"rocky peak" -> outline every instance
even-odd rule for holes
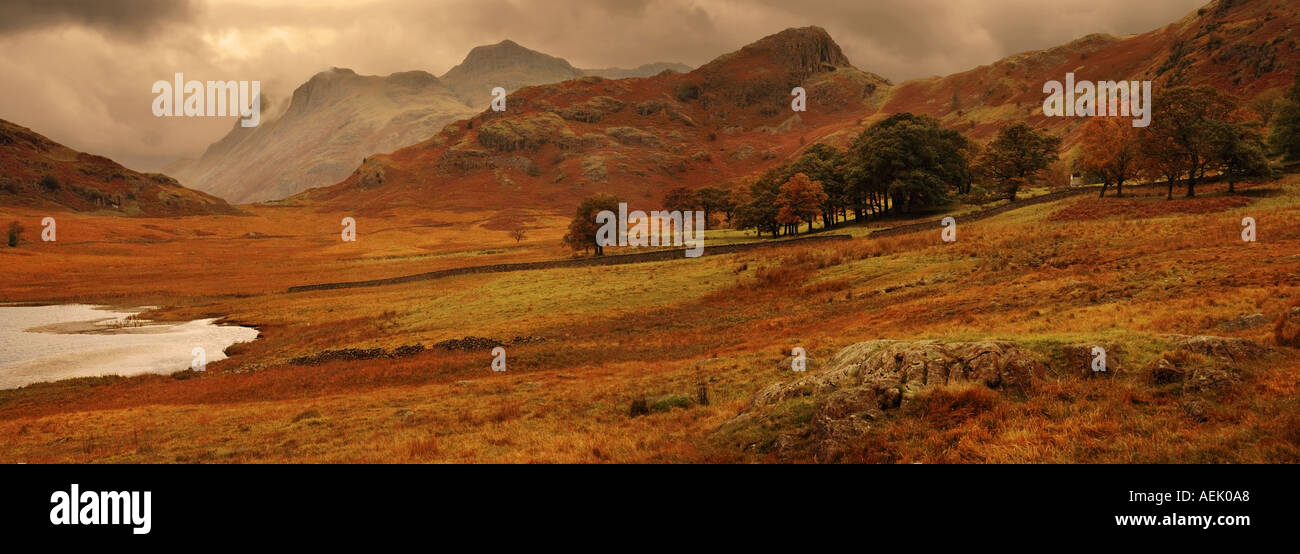
[[[448,71],[444,78],[454,78],[463,74],[473,75],[490,72],[519,69],[538,69],[571,73],[576,77],[581,76],[582,72],[576,69],[566,60],[526,48],[510,40],[504,40],[496,44],[479,46],[472,49],[461,63]]]
[[[851,63],[825,29],[814,26],[799,28],[791,28],[763,38],[736,51],[718,58],[701,68],[706,71],[730,68],[739,64],[748,65],[760,64],[777,66],[786,69],[794,78],[799,79],[813,74],[832,71],[841,67],[851,67]]]

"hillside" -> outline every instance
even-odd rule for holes
[[[1063,81],[1067,72],[1074,72],[1077,80],[1151,80],[1155,91],[1179,85],[1209,85],[1231,93],[1247,101],[1278,92],[1290,85],[1300,59],[1300,11],[1292,0],[1218,0],[1161,29],[1126,37],[1092,34],[1058,47],[1013,55],[992,64],[944,77],[908,81],[895,88],[881,110],[886,113],[907,112],[930,114],[941,119],[944,124],[981,140],[991,137],[1005,122],[1019,120],[1066,135],[1066,148],[1072,147],[1084,118],[1046,118],[1042,113],[1042,84],[1049,80]]]
[[[55,142],[29,129],[0,119],[0,205],[8,207],[26,207],[46,209],[61,209],[109,215],[146,216],[163,216],[240,213],[223,200],[182,186],[173,178],[160,174],[142,174],[126,168],[106,158],[73,150]]]
[[[522,242],[485,227],[477,214],[395,207],[381,220],[361,219],[364,239],[344,244],[333,231],[344,211],[259,205],[237,227],[219,218],[185,218],[173,226],[124,217],[67,226],[85,237],[58,246],[0,250],[11,276],[0,282],[0,296],[13,301],[60,298],[173,305],[145,317],[170,321],[214,317],[259,328],[260,339],[233,347],[203,372],[68,380],[0,392],[0,463],[480,462],[1285,463],[1300,462],[1300,350],[1280,342],[1274,321],[1300,322],[1300,228],[1272,223],[1256,244],[1240,241],[1240,219],[1290,223],[1300,216],[1300,180],[1294,176],[1229,197],[1220,185],[1196,198],[1167,201],[1156,187],[1136,187],[1127,198],[1074,195],[963,224],[959,242],[943,243],[937,227],[883,238],[865,235],[834,243],[801,243],[634,265],[553,266],[506,273],[476,273],[372,287],[285,293],[285,287],[321,278],[352,280],[487,263],[556,259],[566,218],[539,221]],[[1110,370],[1099,376],[1080,352],[1104,344]],[[507,372],[489,369],[494,343],[507,343]],[[789,353],[794,345],[807,349],[807,373],[793,373]],[[962,369],[950,361],[992,352]],[[861,359],[861,378],[843,370]],[[876,356],[879,339],[897,347]]]
[[[451,90],[431,74],[417,70],[384,76],[362,76],[349,69],[335,68],[317,74],[296,89],[282,115],[265,117],[259,127],[243,128],[236,122],[229,134],[209,147],[198,161],[181,167],[177,177],[191,186],[240,204],[284,197],[310,187],[336,181],[370,153],[389,151],[425,138],[450,121],[474,113]]]
[[[853,123],[875,109],[890,85],[884,78],[853,68],[824,29],[811,27],[781,31],[687,73],[661,73],[649,78],[614,80],[591,76],[552,85],[527,87],[509,96],[507,112],[488,111],[446,127],[430,139],[388,155],[372,156],[339,185],[309,192],[298,199],[378,208],[396,203],[432,203],[441,208],[534,208],[567,210],[583,196],[600,191],[617,193],[634,202],[654,202],[668,186],[682,183],[703,186],[754,173],[786,157],[820,135]],[[790,88],[801,85],[808,90],[808,111],[792,112]]]
[[[432,136],[450,121],[466,118],[487,107],[492,87],[500,86],[511,92],[525,86],[576,79],[590,74],[626,77],[654,75],[668,69],[690,69],[679,64],[655,63],[632,69],[611,68],[595,70],[576,69],[563,59],[536,52],[509,41],[474,48],[461,63],[439,78],[423,71],[407,71],[385,76],[365,76],[341,67],[318,73],[296,89],[286,107],[263,105],[263,124],[252,129],[235,124],[227,135],[209,147],[198,160],[180,161],[169,167],[184,183],[239,204],[283,198],[310,188],[332,184],[346,177],[368,155],[396,150]]]
[[[1300,23],[1295,6],[1284,0],[1258,0],[1250,2],[1215,2],[1163,28],[1130,37],[1091,35],[1058,47],[1014,55],[990,65],[948,76],[909,81],[898,85],[853,67],[831,37],[821,28],[788,29],[716,59],[691,72],[616,82],[590,77],[555,85],[525,88],[511,95],[507,113],[485,112],[447,127],[430,139],[392,154],[371,157],[342,183],[304,196],[302,200],[379,207],[401,203],[432,203],[445,207],[479,208],[530,207],[565,213],[591,192],[608,192],[653,206],[670,186],[728,186],[785,161],[813,142],[824,141],[841,147],[867,126],[891,113],[925,113],[978,140],[987,140],[1006,123],[1023,120],[1066,136],[1066,150],[1075,145],[1083,118],[1048,118],[1042,115],[1043,83],[1074,72],[1079,80],[1153,80],[1155,90],[1176,85],[1210,85],[1231,91],[1246,101],[1276,93],[1289,84],[1300,60],[1294,32]],[[790,88],[800,85],[808,90],[808,112],[790,111]]]

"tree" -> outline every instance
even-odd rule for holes
[[[9,247],[14,247],[18,246],[21,237],[21,233],[24,231],[24,227],[16,220],[11,222],[8,231],[8,243]]]
[[[663,203],[666,210],[671,211],[687,211],[695,209],[698,203],[696,195],[689,187],[681,186],[667,190]]]
[[[1292,88],[1277,103],[1277,109],[1274,119],[1274,124],[1269,141],[1270,146],[1276,153],[1280,154],[1288,161],[1300,160],[1300,72],[1297,72]]]
[[[1180,150],[1171,137],[1148,132],[1140,134],[1139,143],[1139,172],[1153,183],[1160,178],[1165,178],[1167,186],[1167,199],[1172,199],[1173,188],[1184,171],[1184,158]]]
[[[501,226],[506,229],[509,236],[514,239],[517,243],[522,241],[526,236],[526,231],[523,219],[518,211],[514,209],[510,209],[503,214],[502,219]]]
[[[740,228],[755,228],[761,238],[764,232],[770,232],[774,237],[779,236],[781,229],[781,225],[778,221],[778,209],[775,204],[780,191],[780,184],[789,178],[784,173],[785,167],[779,167],[768,170],[748,187],[747,202],[736,209]]]
[[[1099,179],[1103,184],[1100,196],[1104,197],[1106,191],[1113,183],[1116,187],[1116,197],[1123,197],[1123,185],[1125,181],[1135,177],[1138,170],[1137,156],[1138,152],[1137,135],[1129,122],[1107,117],[1090,119],[1083,127],[1083,136],[1080,146],[1082,152],[1077,165],[1088,176]]]
[[[707,226],[711,226],[711,217],[719,213],[727,214],[728,219],[730,219],[731,201],[728,191],[717,187],[705,187],[695,191],[695,205],[704,212],[705,221]]]
[[[38,184],[41,188],[52,192],[60,189],[61,185],[57,178],[52,175],[47,174],[42,177]]]
[[[969,162],[972,144],[958,132],[942,128],[934,117],[900,112],[871,126],[853,141],[846,156],[843,173],[850,202],[857,218],[865,217],[865,212],[888,213],[892,206],[905,213],[943,203],[947,200],[949,190],[968,191],[972,180]]]
[[[584,199],[577,208],[575,215],[569,226],[568,232],[561,241],[575,251],[580,250],[586,252],[594,249],[597,256],[603,255],[604,245],[597,243],[597,233],[600,227],[596,220],[596,215],[603,211],[617,212],[620,201],[617,197],[608,194],[598,193]]]
[[[1207,86],[1190,87],[1183,86],[1165,90],[1154,99],[1151,125],[1147,129],[1143,152],[1162,158],[1160,164],[1168,165],[1166,175],[1175,178],[1186,176],[1187,197],[1194,197],[1196,183],[1215,162],[1225,124],[1231,123],[1237,103],[1231,96]],[[1171,197],[1173,183],[1169,184]]]
[[[797,234],[799,224],[807,222],[811,233],[813,222],[820,212],[827,196],[822,187],[820,182],[810,180],[808,176],[803,173],[797,173],[781,186],[775,203],[778,210],[777,220],[779,224],[791,226],[792,234]]]
[[[1235,193],[1235,183],[1257,181],[1272,177],[1272,171],[1269,164],[1263,139],[1255,130],[1242,125],[1224,124],[1220,137],[1216,157],[1220,171],[1229,184],[1228,193]]]
[[[843,173],[844,153],[829,145],[822,143],[817,143],[808,148],[791,166],[789,170],[793,173],[803,173],[811,180],[820,183],[827,196],[820,207],[824,227],[828,228],[834,225],[842,215],[846,220],[848,204],[847,189]]]
[[[991,142],[981,155],[978,162],[979,171],[987,177],[994,180],[1010,201],[1014,202],[1020,187],[1033,183],[1040,172],[1059,159],[1060,138],[1033,128],[1023,122],[1003,127],[995,139]]]
[[[727,202],[723,209],[725,217],[732,228],[744,228],[747,226],[742,225],[740,214],[741,209],[751,201],[748,188],[747,186],[736,186],[728,193]]]

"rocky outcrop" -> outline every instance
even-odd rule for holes
[[[759,392],[753,402],[754,407],[771,405],[786,399],[802,396],[836,394],[840,409],[833,410],[846,416],[842,401],[850,398],[862,400],[853,404],[867,411],[873,403],[882,410],[897,406],[904,398],[925,387],[971,382],[995,388],[1030,389],[1036,377],[1041,377],[1045,369],[1043,364],[1013,343],[1002,341],[951,343],[877,340],[854,344],[842,350],[833,357],[824,371],[787,383],[772,385]]]
[[[478,135],[478,142],[484,146],[500,152],[508,152],[518,150],[534,150],[548,143],[554,143],[565,149],[577,141],[577,136],[560,117],[552,113],[539,113],[516,118],[507,118],[494,121],[483,126]]]
[[[567,120],[589,123],[596,123],[609,114],[616,113],[624,108],[625,104],[621,101],[608,96],[598,96],[585,101],[559,109],[557,113],[562,117]]]
[[[789,410],[784,406],[791,401],[812,403],[810,426],[778,437],[769,445],[750,445],[782,452],[810,439],[820,460],[830,460],[870,427],[869,422],[905,405],[917,394],[927,389],[949,385],[965,385],[979,387],[995,395],[995,390],[1030,390],[1047,369],[1041,361],[1014,343],[1003,341],[944,343],[933,341],[905,341],[878,340],[854,344],[841,350],[826,365],[824,370],[784,383],[775,384],[763,389],[755,396],[749,408],[723,427],[732,429],[776,426]]]
[[[1198,422],[1208,421],[1214,417],[1216,409],[1223,399],[1231,395],[1237,387],[1247,376],[1242,370],[1242,364],[1262,359],[1270,353],[1270,349],[1248,340],[1235,337],[1168,335],[1169,339],[1177,349],[1166,353],[1150,364],[1147,371],[1151,382],[1157,386],[1178,385],[1181,393],[1179,404],[1189,418]]]
[[[1234,337],[1172,335],[1168,337],[1180,348],[1186,351],[1227,361],[1234,365],[1247,361],[1256,360],[1267,354],[1269,350],[1265,347],[1246,339]]]

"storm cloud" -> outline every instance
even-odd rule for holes
[[[6,34],[44,29],[70,24],[80,25],[102,30],[106,33],[129,39],[136,39],[156,30],[159,25],[190,21],[196,14],[191,0],[7,0],[0,4],[0,34]]]

